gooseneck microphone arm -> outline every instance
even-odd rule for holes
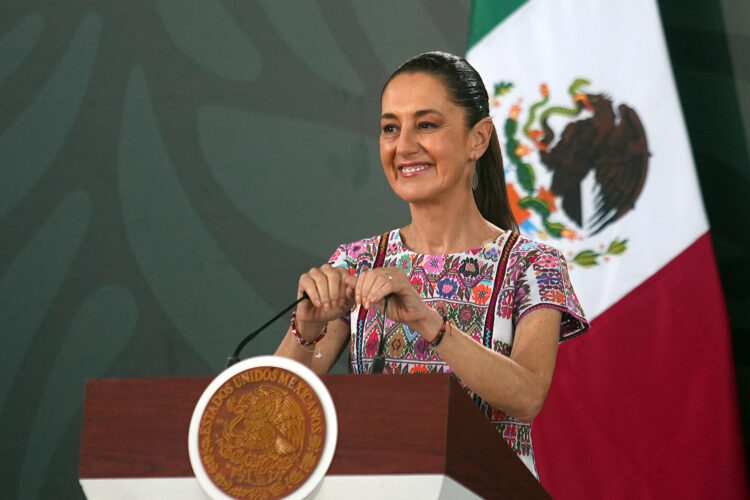
[[[386,333],[386,321],[388,302],[391,297],[391,293],[384,298],[384,303],[382,317],[382,323],[381,334],[378,346],[377,354],[373,358],[370,369],[370,374],[382,374],[385,366],[385,354],[384,356]]]
[[[238,362],[240,353],[247,343],[254,339],[258,334],[286,313],[295,307],[301,302],[309,297],[304,291],[302,297],[296,300],[260,327],[246,336],[237,346],[232,355],[227,360],[226,368],[227,368]]]

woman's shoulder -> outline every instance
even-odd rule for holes
[[[516,237],[516,240],[511,248],[511,252],[526,255],[551,255],[559,257],[564,257],[558,249],[551,245],[530,239],[518,233],[514,233]]]
[[[374,260],[383,237],[387,238],[385,243],[388,244],[398,237],[398,230],[393,230],[384,233],[353,241],[339,245],[329,260],[332,265],[336,265],[337,262],[340,265],[356,265],[358,262]]]
[[[589,326],[582,308],[571,283],[566,260],[562,252],[550,245],[519,236],[510,254],[505,284],[513,288],[515,309],[514,313],[516,323],[527,313],[539,307],[552,307],[563,312],[560,333],[560,340],[565,340],[584,332]]]
[[[544,268],[554,268],[561,269],[567,267],[567,263],[563,253],[553,246],[548,244],[533,240],[517,233],[515,233],[509,237],[515,239],[508,253],[508,269],[518,268],[519,272],[531,267],[538,271]]]

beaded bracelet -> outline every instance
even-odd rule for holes
[[[317,344],[326,335],[327,331],[327,323],[324,327],[321,332],[314,340],[310,341],[305,340],[301,335],[298,329],[296,318],[296,310],[292,312],[290,320],[290,328],[297,342],[301,346],[309,346]]]
[[[446,328],[449,327],[447,316],[443,316],[443,322],[441,327],[437,335],[430,344],[431,347],[434,348],[438,346],[442,341],[444,337],[446,332]]]

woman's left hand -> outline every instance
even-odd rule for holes
[[[391,295],[388,304],[387,317],[397,322],[406,324],[411,330],[418,330],[420,326],[425,324],[431,313],[436,314],[423,301],[410,282],[407,275],[400,269],[392,267],[386,267],[362,271],[358,277],[355,289],[355,303],[367,309],[375,307],[382,312],[384,304],[384,297]]]

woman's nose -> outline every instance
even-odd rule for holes
[[[419,147],[416,135],[412,130],[405,128],[400,132],[397,144],[397,152],[405,155],[412,154],[418,151]]]

